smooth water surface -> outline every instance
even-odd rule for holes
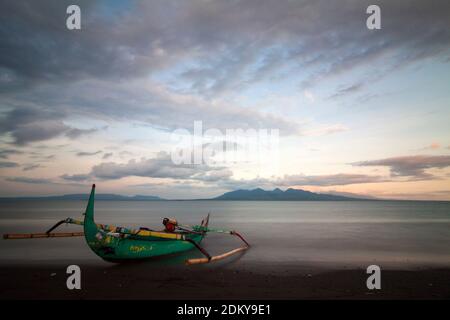
[[[96,201],[96,222],[125,226],[146,226],[156,230],[162,228],[162,217],[173,217],[183,224],[196,224],[211,211],[211,227],[236,229],[252,244],[252,248],[239,259],[239,263],[279,264],[286,263],[323,263],[345,265],[374,263],[403,266],[450,266],[450,202],[427,202],[365,201],[331,202],[211,201]],[[86,204],[82,201],[23,201],[19,202],[0,202],[0,233],[43,232],[57,221],[67,217],[80,218]],[[12,240],[0,240],[0,264],[64,261],[102,261],[89,250],[82,237],[72,238]],[[215,255],[241,245],[239,240],[229,236],[213,234],[207,237],[203,243],[206,249]],[[168,263],[199,254],[191,251],[183,256],[166,259]],[[78,226],[61,226],[60,231],[81,230]]]

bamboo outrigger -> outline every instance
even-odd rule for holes
[[[83,221],[70,218],[59,221],[45,233],[11,234],[5,234],[3,239],[24,239],[39,238],[84,236],[87,243],[93,252],[106,261],[117,262],[148,258],[180,252],[196,248],[203,254],[205,258],[185,260],[187,265],[206,263],[223,259],[248,249],[250,245],[240,234],[234,231],[212,229],[208,227],[209,221],[209,215],[202,221],[200,225],[188,226],[179,225],[175,220],[166,218],[162,221],[165,226],[165,231],[156,231],[145,228],[134,229],[94,223],[94,214],[95,185],[93,185],[91,191]],[[217,256],[212,256],[199,245],[208,232],[224,233],[236,236],[244,242],[245,246],[233,250]],[[85,232],[69,232],[57,233],[51,232],[64,223],[83,226]]]

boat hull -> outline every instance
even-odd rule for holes
[[[206,233],[201,231],[203,226],[196,226],[197,233],[189,233],[185,232],[177,233],[171,233],[147,231],[134,231],[124,228],[101,225],[94,222],[94,208],[95,184],[92,188],[85,214],[84,223],[83,222],[85,240],[93,252],[105,260],[118,262],[122,261],[144,259],[177,253],[189,250],[194,248],[194,243],[199,244]]]
[[[119,239],[107,236],[101,240],[96,239],[88,241],[89,247],[99,256],[105,260],[115,262],[130,260],[145,259],[177,253],[193,249],[194,245],[190,242],[177,240],[141,240]],[[197,243],[200,243],[203,237],[200,234],[190,238]]]

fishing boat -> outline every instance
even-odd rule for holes
[[[175,219],[167,218],[163,219],[164,230],[157,231],[144,227],[136,229],[115,226],[95,223],[94,216],[95,183],[92,187],[83,221],[71,218],[67,218],[58,222],[44,233],[8,234],[4,234],[4,239],[20,239],[66,237],[84,236],[86,242],[91,250],[104,260],[112,262],[121,262],[140,259],[144,259],[178,253],[196,248],[203,254],[205,258],[193,258],[185,261],[189,265],[207,263],[223,259],[244,251],[250,247],[249,243],[237,232],[232,230],[215,229],[209,228],[209,214],[203,219],[199,225],[187,226],[179,224]],[[235,236],[242,240],[245,245],[220,255],[212,256],[201,246],[202,240],[211,232],[227,234]],[[62,224],[71,224],[83,226],[83,232],[52,232]]]

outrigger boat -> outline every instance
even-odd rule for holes
[[[58,222],[45,233],[11,234],[4,234],[4,239],[21,239],[40,238],[84,236],[88,245],[93,252],[106,261],[119,262],[156,257],[185,251],[196,248],[206,257],[185,260],[187,265],[206,263],[223,259],[248,249],[250,245],[240,234],[234,231],[215,229],[209,228],[209,215],[201,221],[201,225],[187,226],[180,225],[175,219],[164,218],[163,223],[166,228],[162,231],[156,231],[145,228],[133,229],[95,223],[94,216],[95,183],[91,191],[83,221],[71,218],[67,218]],[[217,256],[212,256],[199,245],[208,232],[215,232],[228,234],[236,236],[244,242],[245,246],[233,250]],[[73,224],[83,226],[85,232],[71,232],[57,233],[51,232],[62,224]]]

